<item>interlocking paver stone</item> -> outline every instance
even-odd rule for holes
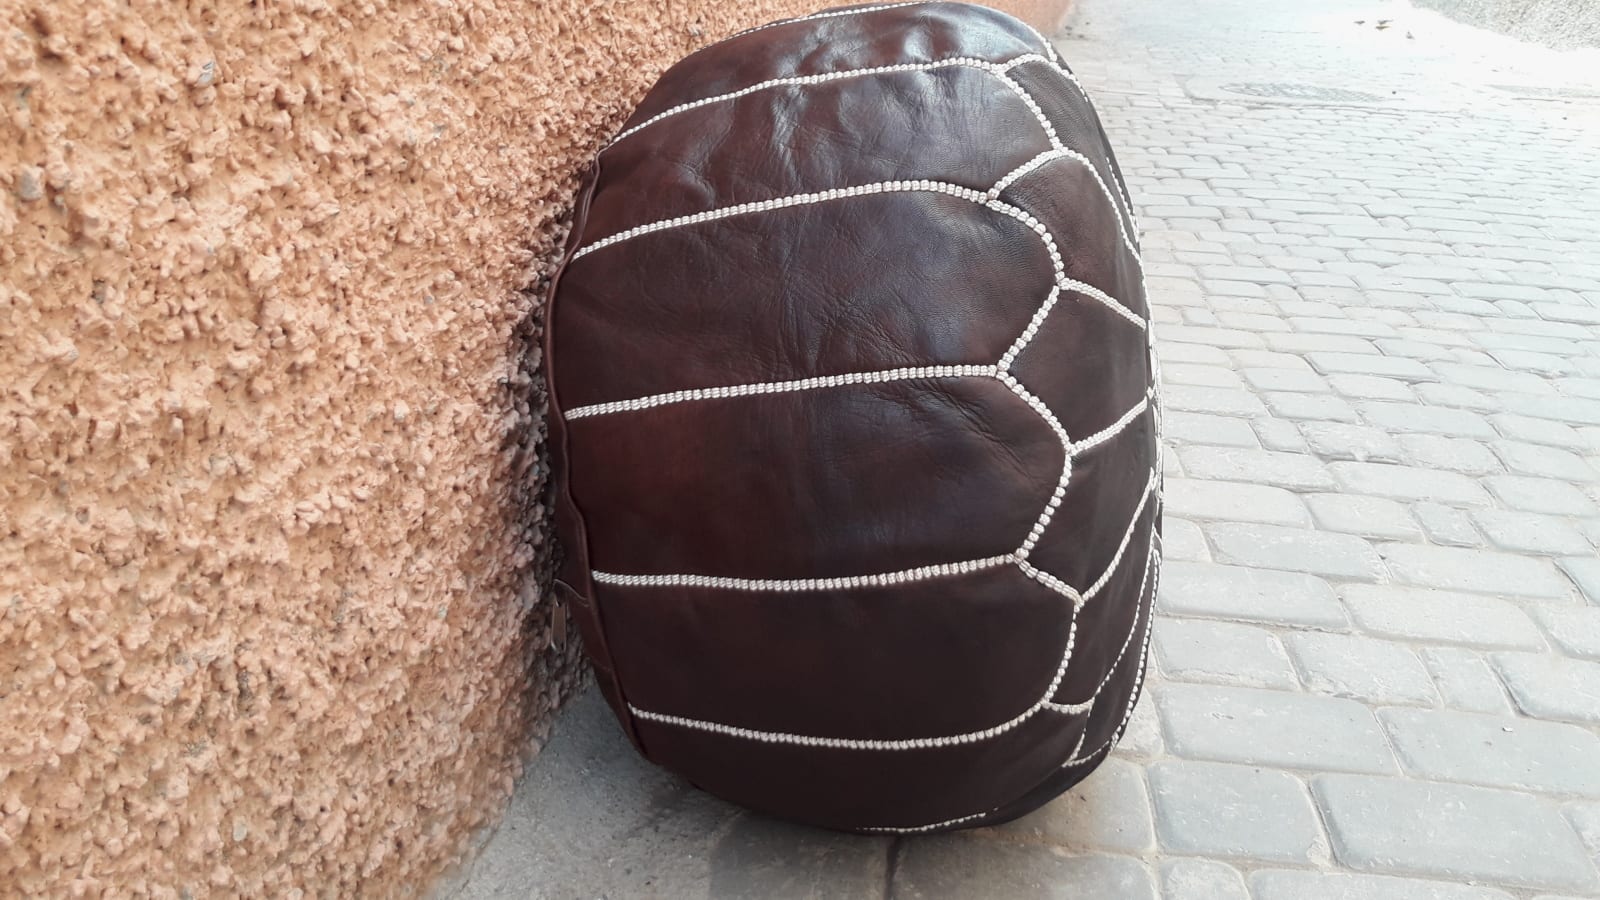
[[[1385,580],[1386,576],[1382,560],[1367,541],[1353,535],[1258,524],[1224,522],[1207,524],[1203,526],[1214,547],[1214,557],[1221,563],[1305,572],[1323,576],[1374,581]]]
[[[1164,417],[1164,436],[1170,441],[1177,444],[1203,444],[1250,448],[1259,448],[1260,444],[1248,421],[1235,417],[1176,411],[1168,411]]]
[[[1557,563],[1560,568],[1591,604],[1600,605],[1600,560],[1592,557],[1561,558]]]
[[[1540,649],[1544,646],[1539,631],[1521,608],[1498,597],[1414,588],[1405,586],[1349,584],[1341,587],[1339,593],[1360,629],[1376,635],[1400,639],[1492,648]]]
[[[1186,761],[1163,761],[1152,766],[1148,774],[1155,806],[1158,838],[1164,850],[1182,854],[1200,854],[1284,862],[1312,862],[1326,857],[1326,842],[1304,785],[1288,773],[1246,766]]]
[[[1243,567],[1176,562],[1164,564],[1159,587],[1158,608],[1168,614],[1312,627],[1339,629],[1347,626],[1348,620],[1331,587],[1323,580],[1306,574],[1257,570]]]
[[[1288,648],[1308,689],[1321,694],[1358,699],[1371,703],[1433,704],[1438,698],[1427,670],[1412,650],[1403,645],[1356,635],[1312,633],[1306,632],[1287,635]]]
[[[1600,796],[1600,737],[1576,725],[1538,721],[1520,717],[1483,715],[1456,711],[1391,708],[1378,712],[1405,770],[1428,780],[1450,781],[1553,793]]]
[[[1600,661],[1600,608],[1588,607],[1575,608],[1536,606],[1530,610],[1533,616],[1542,625],[1554,644],[1570,656]]]
[[[1511,900],[1511,895],[1503,891],[1477,886],[1380,875],[1365,875],[1331,872],[1287,870],[1265,870],[1252,873],[1250,883],[1257,900]]]
[[[1328,376],[1329,384],[1340,394],[1349,398],[1400,401],[1411,401],[1415,399],[1414,389],[1405,382],[1395,379],[1378,376],[1346,374]]]
[[[1485,658],[1475,651],[1456,647],[1428,647],[1422,649],[1421,654],[1446,705],[1466,711],[1488,713],[1512,713],[1512,706],[1496,675]]]
[[[1253,626],[1215,621],[1161,618],[1156,622],[1153,639],[1158,664],[1164,676],[1176,680],[1263,687],[1296,688],[1298,684],[1294,670],[1276,636],[1269,631]]]
[[[1368,708],[1351,700],[1272,690],[1168,683],[1158,699],[1158,708],[1169,752],[1187,758],[1321,770],[1383,773],[1396,770],[1392,756]]]
[[[1327,467],[1313,457],[1304,454],[1208,446],[1189,446],[1178,451],[1186,472],[1195,478],[1263,484],[1295,489],[1324,490],[1334,488],[1334,480]]]
[[[1010,844],[962,834],[907,839],[901,849],[890,888],[893,898],[1014,897],[1080,899],[1086,897],[1115,897],[1133,900],[1157,900],[1154,878],[1143,864],[1128,857],[1107,855],[1065,856],[1048,847]]]
[[[1511,473],[1573,481],[1594,481],[1600,474],[1576,453],[1559,448],[1513,441],[1495,441],[1490,446]]]
[[[1467,475],[1481,475],[1502,471],[1502,464],[1484,443],[1473,439],[1429,434],[1400,434],[1397,438],[1404,461],[1424,468],[1442,469]]]
[[[1361,418],[1355,408],[1342,398],[1331,394],[1284,392],[1265,392],[1261,395],[1271,413],[1284,419],[1357,423]]]
[[[1573,832],[1552,804],[1524,793],[1472,786],[1333,773],[1313,779],[1313,788],[1326,819],[1338,860],[1361,870],[1421,875],[1550,889],[1588,891],[1597,885],[1596,871]]]
[[[1197,524],[1183,519],[1175,518],[1169,513],[1163,516],[1162,533],[1162,555],[1163,559],[1208,562],[1211,558],[1203,533]],[[1168,479],[1168,485],[1174,479]]]
[[[723,834],[709,855],[710,877],[707,895],[715,897],[796,897],[832,895],[881,889],[887,870],[887,848],[881,839],[858,842],[854,836],[827,832],[748,814],[740,817],[729,831]],[[639,888],[652,893],[647,882]]]
[[[1304,504],[1295,494],[1280,488],[1253,484],[1181,478],[1166,480],[1163,496],[1168,511],[1179,515],[1199,519],[1214,519],[1284,525],[1309,525],[1310,519]]]
[[[1466,511],[1436,502],[1421,502],[1413,506],[1413,513],[1430,540],[1446,546],[1465,547],[1479,547],[1484,543]]]
[[[1029,840],[1076,849],[1104,850],[1137,855],[1154,849],[1155,843],[1149,800],[1140,766],[1120,759],[1109,759],[1075,787],[1031,814],[992,829],[996,834],[1023,836]]]
[[[1488,439],[1497,437],[1493,427],[1482,415],[1466,410],[1384,401],[1360,401],[1358,407],[1367,422],[1396,432],[1436,434],[1445,436]]]
[[[1495,594],[1562,599],[1571,591],[1550,563],[1528,557],[1488,551],[1387,542],[1377,547],[1396,579],[1416,586]]]
[[[1600,724],[1600,663],[1564,659],[1543,654],[1503,652],[1494,654],[1493,662],[1518,707],[1528,715],[1543,719],[1563,720]]]
[[[1167,860],[1161,867],[1162,900],[1249,900],[1249,895],[1242,876],[1236,868],[1217,861],[1191,858]]]
[[[1266,414],[1266,408],[1255,394],[1245,389],[1208,387],[1188,385],[1170,385],[1163,392],[1163,401],[1173,410],[1216,414],[1248,416]]]
[[[1587,846],[1594,857],[1597,865],[1600,865],[1600,803],[1578,803],[1569,805],[1566,809],[1567,817],[1578,834],[1581,841]]]
[[[1501,509],[1477,509],[1471,515],[1481,531],[1499,549],[1532,554],[1555,555],[1585,553],[1593,549],[1587,539],[1564,519],[1552,516]]]
[[[1600,514],[1594,503],[1575,487],[1563,481],[1519,475],[1499,475],[1486,478],[1484,482],[1496,497],[1511,508],[1525,511],[1568,516],[1586,516]]]
[[[1305,502],[1309,507],[1319,527],[1330,530],[1374,539],[1419,540],[1422,535],[1420,527],[1404,505],[1390,499],[1347,494],[1313,494],[1305,496]]]
[[[1415,360],[1372,353],[1308,352],[1307,359],[1316,370],[1326,375],[1345,374],[1367,375],[1392,378],[1410,382],[1437,380],[1437,376],[1425,365]]]
[[[1408,466],[1353,462],[1333,462],[1327,467],[1346,491],[1407,500],[1440,502],[1455,505],[1490,505],[1491,499],[1474,480],[1453,472],[1443,472]],[[1309,490],[1319,488],[1318,484],[1298,485]]]
[[[1310,451],[1326,460],[1349,460],[1359,462],[1401,462],[1402,451],[1397,441],[1385,431],[1367,426],[1328,422],[1307,422],[1301,424],[1300,429]]]

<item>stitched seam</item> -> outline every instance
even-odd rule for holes
[[[1047,703],[1046,708],[1055,712],[1067,714],[1087,713],[1111,680],[1133,642],[1134,636],[1141,631],[1137,628],[1130,628],[1125,640],[1101,681],[1088,699],[1075,703]],[[1156,567],[1155,559],[1157,551],[1156,537],[1153,530],[1148,546],[1146,566],[1140,584],[1140,597],[1145,596],[1145,589],[1150,583],[1152,569]],[[1139,611],[1136,607],[1136,619]]]
[[[629,709],[640,719],[766,743],[859,750],[908,750],[955,746],[992,738],[1013,730],[1047,707],[1064,678],[1070,664],[1075,646],[1078,615],[1087,599],[1074,601],[1066,645],[1061,661],[1044,695],[1031,706],[1011,719],[989,728],[959,734],[934,737],[890,740],[835,738],[751,729],[714,722],[652,712],[629,704]],[[1153,472],[1126,534],[1131,535],[1152,492],[1156,477]],[[1103,584],[1120,563],[1128,541],[1126,535],[1122,546],[1096,584]]]
[[[1015,554],[1005,554],[992,557],[932,565],[886,573],[826,578],[794,579],[750,579],[689,574],[631,575],[595,571],[592,575],[596,581],[607,584],[635,587],[696,587],[752,591],[824,591],[895,585],[938,577],[962,574],[1001,566],[1015,561]]]
[[[805,378],[779,382],[766,382],[674,391],[627,400],[588,405],[566,411],[567,420],[620,412],[634,411],[683,402],[813,390],[859,384],[886,383],[905,380],[993,376],[998,372],[995,365],[941,365],[935,366],[910,367]]]

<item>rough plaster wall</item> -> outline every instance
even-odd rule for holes
[[[537,585],[548,558],[539,503],[542,422],[533,291],[548,266],[582,164],[668,62],[733,30],[816,7],[805,0],[435,0],[431,2],[0,0],[0,843],[0,895],[84,894],[381,896],[422,890],[503,807],[521,763],[576,677],[572,650],[548,652],[550,612]],[[1021,0],[1009,8],[1038,16],[1050,0]]]

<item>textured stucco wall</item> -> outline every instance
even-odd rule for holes
[[[695,47],[757,22],[816,8],[803,0],[436,0],[432,2],[0,0],[0,723],[0,896],[102,891],[169,896],[385,895],[421,890],[502,807],[523,759],[575,677],[574,647],[551,653],[538,457],[542,428],[533,290],[548,266],[581,165],[664,66]],[[1047,27],[1051,0],[1004,3]]]

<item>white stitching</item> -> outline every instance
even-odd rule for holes
[[[631,399],[576,407],[566,412],[565,417],[568,421],[591,416],[633,411],[682,402],[814,390],[848,385],[882,383],[904,380],[995,376],[998,370],[995,365],[936,365],[813,377],[780,382],[767,382],[674,391]]]
[[[960,745],[996,737],[1022,724],[1049,705],[1065,676],[1075,648],[1078,615],[1088,598],[1087,593],[1083,599],[1074,601],[1066,647],[1061,662],[1044,695],[1026,710],[1009,720],[986,729],[954,735],[894,740],[878,740],[823,737],[783,732],[767,732],[714,722],[651,712],[629,704],[631,713],[645,720],[761,742],[859,750],[908,750]],[[1104,584],[1120,563],[1131,533],[1135,530],[1151,492],[1148,487],[1136,510],[1121,548],[1096,584]],[[1004,557],[1004,561],[1025,565],[1012,557]],[[1156,483],[1153,470],[1148,485]]]
[[[1155,582],[1152,589],[1141,646],[1131,698],[1138,695],[1145,677],[1150,639],[1153,630],[1154,608],[1160,577],[1160,563],[1157,559]],[[1062,765],[1063,768],[1085,763],[1117,744],[1124,733],[1137,704],[1130,702],[1124,712],[1123,717],[1117,728],[1109,738],[1094,750],[1086,754],[1079,755],[1082,743],[1081,737],[1079,745]],[[1153,552],[1159,557],[1159,540]]]
[[[852,78],[904,72],[931,71],[953,67],[967,67],[986,71],[995,64],[972,57],[952,57],[923,63],[904,63],[844,70],[808,75],[788,76],[770,79],[733,91],[679,104],[669,108],[636,125],[617,134],[601,151],[603,153],[626,138],[662,120],[702,107],[741,98],[774,87],[817,84]]]
[[[1124,643],[1110,665],[1101,681],[1088,699],[1075,703],[1047,703],[1046,708],[1052,711],[1069,715],[1088,712],[1105,687],[1109,684],[1139,629],[1131,626]],[[1152,528],[1151,539],[1148,543],[1146,566],[1141,580],[1139,597],[1141,601],[1150,582],[1152,570],[1158,568],[1156,561],[1157,553],[1157,535]],[[1135,613],[1135,626],[1140,610],[1136,604]]]
[[[753,591],[822,591],[887,586],[944,576],[964,574],[1004,565],[1015,561],[1014,553],[985,558],[932,565],[886,573],[826,578],[792,579],[750,579],[688,574],[632,575],[593,571],[593,578],[601,583],[632,587],[693,587]]]
[[[913,834],[926,832],[979,819],[991,814],[993,810],[986,812],[969,815],[923,826],[907,827],[865,827],[858,830],[869,832]]]
[[[752,27],[738,32],[718,42],[719,44],[749,34],[779,26],[826,18],[849,16],[911,6],[924,5],[931,0],[909,0],[909,1],[843,10],[819,12],[804,16],[784,19]]]
[[[1120,238],[1139,264],[1142,273],[1142,255],[1131,239],[1122,218],[1121,202],[1106,184],[1093,164],[1088,158],[1070,148],[1058,144],[1050,150],[1042,152],[1001,178],[988,192],[989,199],[995,199],[1016,180],[1024,176],[1036,168],[1055,159],[1070,158],[1082,164],[1094,180],[1103,195],[1107,199],[1114,214]]]

